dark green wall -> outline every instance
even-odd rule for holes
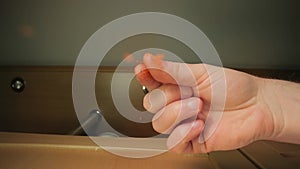
[[[299,6],[297,1],[263,0],[212,0],[202,1],[198,0],[192,1],[185,0],[155,1],[147,1],[143,0],[135,1],[109,0],[111,1],[66,0],[40,1],[36,0],[12,1],[0,1],[1,38],[0,43],[0,65],[74,65],[80,50],[84,43],[94,32],[107,23],[122,16],[138,12],[144,12],[148,11],[170,13],[188,20],[200,28],[210,39],[215,46],[225,66],[244,68],[300,68],[300,63]],[[102,65],[118,65],[121,53],[139,48],[134,44],[138,44],[142,47],[158,47],[165,48],[181,56],[186,62],[199,62],[186,48],[180,46],[177,42],[164,37],[155,38],[145,35],[144,39],[140,37],[133,39],[124,40],[123,44],[128,40],[128,50],[120,42],[105,58]]]

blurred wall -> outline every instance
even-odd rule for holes
[[[170,13],[188,20],[200,28],[209,38],[216,48],[224,65],[229,67],[244,68],[300,68],[299,17],[299,4],[296,0],[292,1],[274,0],[229,0],[225,1],[215,0],[193,0],[180,0],[148,1],[144,0],[134,1],[111,0],[107,1],[77,0],[56,0],[50,1],[28,0],[24,1],[4,0],[0,2],[1,35],[0,46],[0,65],[74,65],[80,50],[88,38],[97,30],[110,21],[129,14],[148,11]],[[128,38],[115,46],[107,55],[101,65],[118,65],[122,54],[146,47],[157,47],[169,50],[179,55],[187,62],[200,62],[188,48],[174,40],[166,37],[150,35]]]

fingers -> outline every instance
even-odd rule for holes
[[[157,113],[155,115],[153,118],[152,123],[154,130],[161,133],[167,133],[169,132],[177,125],[182,121],[191,118],[197,119],[196,118],[203,105],[202,101],[198,98],[196,97],[192,97],[190,98],[173,102],[169,104],[162,109]]]
[[[193,96],[193,92],[192,88],[188,87],[174,85],[170,84],[165,84],[167,85],[163,85],[147,94],[144,98],[143,104],[144,104],[145,109],[149,111],[150,112],[155,113],[161,109],[165,106],[174,101],[175,101],[188,98]]]
[[[200,82],[199,81],[207,79],[208,75],[206,70],[206,66],[203,64],[189,64],[172,62],[162,61],[157,61],[157,58],[153,55],[149,53],[145,53],[143,61],[145,65],[154,79],[159,82],[167,84],[169,83],[174,84],[185,86],[189,86],[191,87],[196,86],[196,84]]]
[[[144,64],[140,64],[136,66],[134,70],[136,75],[137,80],[139,81],[141,85],[143,85],[150,91],[160,86],[161,84],[161,83],[155,80],[151,75],[149,71]]]
[[[169,137],[167,141],[167,145],[169,150],[176,153],[180,154],[184,153],[184,154],[205,153],[209,152],[206,147],[205,143],[201,144],[198,141],[199,138],[204,129],[204,122],[201,120],[197,119],[197,120],[190,122],[182,124],[176,127]]]
[[[204,122],[200,120],[196,120],[194,121],[182,124],[176,127],[170,135],[167,141],[167,143],[168,149],[179,154],[182,153],[192,153],[199,152],[201,151],[197,148],[201,145],[194,141],[197,141],[199,136],[203,130],[204,126]]]

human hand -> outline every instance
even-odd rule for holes
[[[256,140],[269,139],[274,135],[274,126],[273,115],[269,110],[265,103],[264,99],[260,93],[260,89],[264,84],[264,80],[260,78],[244,73],[229,69],[203,64],[190,64],[161,61],[157,61],[153,55],[148,53],[144,55],[143,64],[136,66],[135,71],[137,78],[141,84],[146,86],[151,91],[144,98],[144,107],[150,112],[155,114],[152,123],[155,130],[161,133],[171,132],[167,142],[168,147],[173,151],[179,153],[205,153],[217,150],[229,150],[239,148],[248,144]],[[223,110],[217,110],[224,112],[221,120],[215,131],[208,140],[203,143],[199,143],[199,135],[203,132],[204,124],[211,108],[220,109],[217,105],[211,106],[212,90],[212,85],[223,85],[221,81],[217,78],[221,73],[225,73],[226,89],[226,98]],[[209,77],[207,70],[213,72]],[[217,101],[213,103],[220,104],[221,100]],[[193,121],[186,120],[195,117]],[[212,79],[210,76],[217,77]]]

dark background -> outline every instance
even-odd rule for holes
[[[70,66],[74,65],[81,48],[89,37],[96,31],[110,21],[129,14],[140,12],[161,12],[173,14],[188,20],[200,28],[212,42],[217,50],[225,67],[242,68],[293,69],[299,69],[300,65],[299,46],[300,31],[299,4],[296,0],[229,0],[225,1],[211,0],[190,0],[148,1],[144,0],[132,1],[112,0],[108,1],[90,0],[57,0],[49,1],[29,0],[23,1],[9,0],[0,2],[1,37],[0,44],[0,65],[66,65]],[[176,42],[162,36],[153,37],[146,35],[144,36],[130,38],[117,45],[106,56],[101,65],[114,66],[118,65],[122,54],[137,49],[137,44],[141,47],[158,47],[169,50],[182,57],[184,61],[194,63],[199,62],[188,50]]]

